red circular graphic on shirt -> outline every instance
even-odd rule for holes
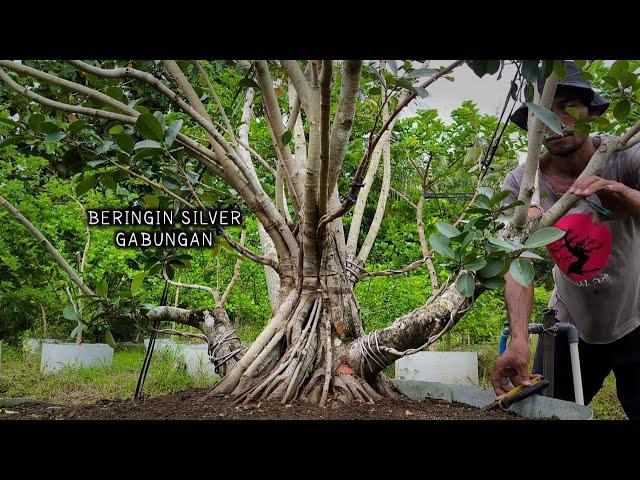
[[[597,225],[593,224],[593,216],[589,214],[569,214],[557,221],[554,226],[565,231],[564,237],[548,245],[547,248],[556,264],[570,279],[575,281],[592,279],[603,269],[607,262],[612,248],[612,237],[609,228],[603,223]]]

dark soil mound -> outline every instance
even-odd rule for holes
[[[28,403],[0,410],[0,420],[207,420],[515,420],[523,418],[498,409],[482,412],[477,408],[462,404],[428,399],[419,403],[405,398],[395,401],[386,400],[373,404],[357,404],[345,405],[334,403],[325,408],[296,402],[289,405],[282,405],[277,402],[264,402],[247,406],[235,405],[231,399],[219,397],[203,399],[207,389],[198,389],[194,388],[170,395],[148,398],[134,403],[128,400],[104,401],[91,405],[70,405],[58,406],[45,403]]]

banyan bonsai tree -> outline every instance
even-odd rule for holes
[[[422,234],[422,257],[403,268],[374,272],[366,270],[366,261],[382,220],[389,191],[389,143],[392,129],[401,111],[416,97],[424,97],[432,84],[455,73],[464,60],[434,70],[411,62],[315,61],[141,61],[0,61],[3,96],[11,99],[21,120],[38,113],[41,121],[21,127],[33,134],[65,145],[64,162],[82,172],[82,189],[101,183],[107,188],[130,175],[146,183],[175,208],[214,208],[234,202],[259,221],[261,252],[252,251],[223,230],[224,240],[241,255],[264,266],[274,315],[249,348],[243,347],[219,302],[194,311],[161,305],[149,311],[149,320],[174,322],[198,328],[206,338],[222,378],[210,394],[227,394],[244,404],[271,398],[286,403],[298,399],[325,405],[329,402],[374,401],[395,395],[383,370],[400,357],[426,348],[454,326],[484,290],[502,287],[507,271],[524,286],[533,282],[535,249],[560,239],[564,232],[552,226],[578,198],[568,192],[543,216],[529,220],[527,213],[535,189],[538,158],[546,129],[562,132],[556,116],[549,110],[559,78],[567,74],[562,61],[512,61],[521,73],[511,92],[530,103],[527,164],[518,202],[503,205],[508,192],[477,193],[457,225],[440,222],[428,243]],[[402,274],[429,264],[434,255],[440,256],[450,276],[438,285],[425,305],[394,320],[388,327],[365,334],[354,286],[362,277]],[[620,136],[606,136],[582,175],[599,174],[612,153],[638,143],[640,122]],[[382,191],[369,232],[358,250],[361,213],[353,207],[365,202],[381,158],[383,163]],[[495,74],[506,61],[468,61],[478,75]],[[621,82],[628,68],[618,68],[618,103],[628,102],[637,87]],[[357,110],[365,111],[372,127],[361,138],[352,137]],[[352,169],[345,160],[357,141],[366,145]],[[270,140],[276,161],[263,158],[254,147]],[[530,85],[541,68],[546,79],[542,95]],[[595,119],[579,119],[575,128],[590,129]],[[352,215],[351,232],[344,232],[344,214]],[[72,279],[80,286],[83,280],[67,269]]]

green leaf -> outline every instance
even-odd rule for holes
[[[131,292],[134,293],[139,289],[142,284],[144,280],[146,275],[145,272],[139,272],[133,279],[131,283]]]
[[[478,276],[482,278],[490,278],[500,274],[504,270],[505,264],[505,260],[502,258],[490,258],[486,259],[487,265],[478,271]]]
[[[134,150],[147,149],[161,150],[162,149],[162,145],[158,142],[154,140],[146,140],[138,142],[134,145]]]
[[[76,195],[80,196],[90,190],[95,186],[95,182],[96,178],[94,174],[84,177],[84,178],[76,187]]]
[[[80,153],[77,149],[71,149],[66,151],[62,157],[62,162],[69,170],[74,171],[79,171],[82,167],[83,162],[82,157]]]
[[[81,331],[86,330],[86,326],[84,324],[80,323],[72,330],[71,334],[70,332],[70,337],[75,338]]]
[[[145,195],[144,197],[145,205],[147,209],[157,209],[159,205],[159,198],[153,195]]]
[[[460,246],[461,250],[463,250],[473,241],[476,236],[475,232],[471,231],[466,235],[462,241]]]
[[[513,202],[502,207],[501,207],[500,211],[505,211],[520,205],[524,205],[524,201],[520,200],[517,200]]]
[[[498,204],[503,200],[507,198],[512,192],[508,190],[504,190],[495,194],[495,195],[491,197],[490,201],[490,205],[493,206]]]
[[[469,273],[462,273],[458,278],[456,282],[456,287],[459,293],[465,297],[472,297],[475,289],[475,283],[473,275]]]
[[[79,132],[84,128],[85,128],[87,124],[85,120],[80,119],[73,122],[69,125],[68,130],[71,133],[75,134]]]
[[[163,130],[163,133],[166,128],[166,122],[162,113],[163,112],[158,111],[154,111],[153,114],[153,116],[157,119],[161,126]],[[193,87],[196,88],[200,88],[198,87]]]
[[[581,71],[579,75],[583,78],[591,82],[595,81],[593,75],[589,72],[585,71]]]
[[[546,80],[550,75],[553,71],[554,67],[554,61],[552,60],[543,60],[542,66],[543,78],[544,79]]]
[[[255,81],[250,78],[242,78],[238,84],[238,86],[245,88],[255,88],[253,89],[259,90],[260,88],[258,84]]]
[[[127,153],[131,153],[134,149],[134,144],[133,140],[131,136],[125,133],[119,133],[115,138],[116,143],[120,149]]]
[[[404,88],[408,90],[412,90],[413,88],[413,83],[411,79],[407,78],[400,78],[396,80],[396,85],[400,87]]]
[[[466,164],[473,161],[476,161],[481,152],[480,148],[474,147],[473,147],[468,150],[463,159],[463,164]]]
[[[488,208],[486,208],[472,207],[467,210],[468,213],[474,213],[485,214],[490,214],[491,212],[492,211]]]
[[[623,122],[626,120],[630,112],[631,105],[628,99],[624,99],[617,103],[613,111],[613,115],[618,121]]]
[[[497,237],[492,237],[487,240],[491,244],[501,248],[502,250],[509,251],[514,251],[523,248],[523,245],[517,242],[512,241],[508,241]]]
[[[438,73],[438,69],[428,68],[419,68],[409,72],[406,76],[406,77],[411,78],[418,78],[427,76],[429,77],[433,76]]]
[[[111,174],[107,173],[101,175],[100,180],[102,184],[104,187],[115,191],[117,188],[117,184],[113,178]]]
[[[525,102],[525,105],[546,125],[559,135],[563,134],[561,125],[556,114],[548,109],[532,102]]]
[[[532,84],[533,83],[527,83],[524,90],[525,98],[526,102],[532,102],[534,98],[534,88]]]
[[[105,279],[102,279],[97,283],[96,288],[96,292],[98,296],[104,298],[107,296],[108,290],[108,285]]]
[[[575,119],[579,119],[580,117],[580,113],[575,108],[571,107],[566,107],[565,110],[569,115]]]
[[[450,224],[445,222],[437,222],[435,225],[438,230],[444,235],[449,238],[451,238],[460,235],[461,233],[457,228]]]
[[[285,131],[282,136],[282,141],[284,145],[290,144],[292,140],[293,136],[292,132],[290,131]]]
[[[562,60],[555,60],[553,66],[553,70],[558,77],[559,77],[559,81],[562,82],[566,79],[567,75],[567,68],[565,62]]]
[[[636,84],[638,78],[635,74],[628,71],[622,71],[619,76],[620,82],[623,88],[631,87]]]
[[[497,276],[499,277],[485,278],[479,278],[480,282],[488,288],[491,289],[496,289],[501,288],[505,283],[505,279],[501,276]]]
[[[123,103],[127,103],[127,99],[122,89],[119,88],[114,86],[110,86],[106,89],[105,93],[109,96]]]
[[[47,142],[54,143],[59,141],[66,137],[65,133],[61,131],[57,131],[53,133],[47,133],[45,137],[45,141]]]
[[[42,133],[49,134],[56,133],[60,132],[60,128],[55,123],[51,122],[41,122],[39,125],[39,129]]]
[[[421,87],[417,86],[414,86],[413,89],[418,95],[421,98],[425,98],[429,96],[429,92],[425,89]]]
[[[120,124],[118,124],[111,127],[108,132],[112,135],[116,135],[122,133],[124,130],[124,126]]]
[[[183,124],[183,119],[179,119],[174,121],[167,130],[165,137],[165,141],[169,147],[171,147],[181,128]]]
[[[149,268],[149,275],[152,276],[161,271],[162,269],[162,264],[161,262],[157,262]]]
[[[148,113],[142,113],[138,118],[136,124],[136,128],[141,135],[146,139],[161,142],[164,140],[163,127],[156,117]]]
[[[529,236],[524,245],[527,248],[536,248],[547,245],[561,238],[565,235],[565,231],[555,227],[546,227],[536,231]]]
[[[511,83],[510,92],[509,94],[511,98],[517,101],[518,99],[517,95],[518,89],[518,84],[514,81],[512,79]]]
[[[96,149],[96,153],[100,154],[104,154],[105,153],[110,149],[113,144],[113,141],[107,140],[108,141],[103,141],[103,143],[97,148]]]
[[[522,73],[525,79],[530,82],[534,82],[536,81],[539,68],[539,60],[524,60],[522,63]]]
[[[487,73],[488,67],[488,61],[484,60],[469,60],[471,61],[466,61],[477,76],[482,77]]]
[[[429,242],[432,248],[439,254],[447,258],[451,259],[455,259],[455,253],[450,246],[449,238],[443,235],[438,233],[433,233],[429,238]]]
[[[72,321],[78,321],[78,317],[77,314],[74,309],[73,306],[69,305],[70,306],[66,306],[63,310],[63,315],[65,319]]]
[[[30,116],[27,122],[28,127],[33,131],[36,132],[36,133],[40,131],[40,124],[46,120],[45,116],[37,113]]]
[[[479,258],[465,264],[464,267],[467,270],[475,272],[483,268],[487,265],[487,261],[485,259]]]
[[[9,118],[1,117],[0,118],[0,122],[1,122],[13,127],[19,127],[20,124]]]
[[[368,95],[373,96],[379,95],[381,94],[381,90],[379,87],[375,86],[368,90]]]
[[[603,78],[604,81],[611,86],[615,88],[618,88],[619,86],[618,80],[615,78],[609,75],[605,75]]]
[[[617,79],[621,79],[620,75],[624,72],[628,72],[629,68],[629,63],[625,60],[617,60],[611,65],[610,70],[611,76]]]
[[[490,210],[491,208],[491,203],[490,198],[483,194],[478,194],[473,204],[481,208]]]
[[[18,144],[23,141],[28,137],[24,136],[13,136],[15,137],[10,137],[1,142],[0,143],[0,148],[3,148],[7,146]]]
[[[487,72],[490,76],[491,75],[495,74],[499,69],[501,64],[500,60],[488,60],[487,63]]]
[[[535,275],[533,266],[531,262],[527,259],[517,258],[511,262],[509,272],[514,279],[523,286],[526,287],[530,285],[533,280]]]
[[[527,258],[535,260],[545,260],[544,258],[530,251],[525,251],[520,254],[519,258]]]

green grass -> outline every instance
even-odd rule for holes
[[[115,350],[112,367],[66,368],[58,374],[44,375],[40,373],[39,356],[23,360],[22,351],[3,346],[2,359],[0,366],[0,397],[23,397],[63,404],[81,404],[94,403],[102,399],[129,399],[133,397],[145,353],[143,349],[129,350]],[[193,379],[188,376],[183,366],[176,365],[172,357],[166,353],[155,352],[146,379],[143,392],[145,396],[155,396],[177,392],[192,387],[204,387],[212,383],[204,379]]]

